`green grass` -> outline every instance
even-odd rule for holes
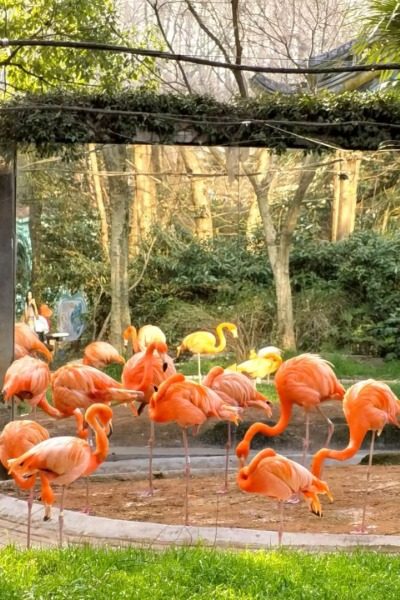
[[[115,599],[188,600],[286,600],[359,599],[378,600],[397,600],[400,587],[400,556],[373,552],[360,551],[352,553],[312,554],[285,551],[255,552],[231,552],[195,548],[171,549],[161,552],[138,549],[115,550],[71,547],[63,550],[34,550],[21,552],[12,547],[0,551],[0,599],[5,600],[62,600],[111,600]]]
[[[335,353],[324,353],[323,357],[330,361],[334,366],[336,374],[340,378],[356,378],[365,379],[370,378],[391,380],[396,379],[400,379],[400,360],[383,361],[378,359],[368,358],[363,359],[346,355],[337,352]]]

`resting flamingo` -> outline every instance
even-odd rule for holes
[[[246,376],[240,373],[225,371],[221,366],[216,366],[211,369],[203,382],[203,385],[212,389],[218,394],[225,403],[245,409],[250,408],[258,408],[264,411],[268,418],[272,416],[271,404],[266,397],[256,390]],[[231,446],[231,422],[228,420],[228,432],[226,449],[225,475],[223,492],[228,491],[228,479],[229,453]]]
[[[140,415],[144,408],[149,402],[155,386],[158,386],[165,380],[176,372],[173,360],[167,355],[168,349],[166,342],[151,342],[146,350],[135,354],[127,361],[122,372],[122,382],[125,387],[140,390],[144,396],[137,411],[133,402],[129,405],[134,415],[136,416]],[[153,449],[155,441],[155,436],[154,423],[150,419],[149,456],[149,487],[148,494],[153,495],[154,490],[153,486],[152,463]]]
[[[196,331],[186,336],[177,348],[177,359],[182,351],[187,350],[193,354],[197,354],[198,364],[198,378],[200,384],[202,379],[201,372],[201,354],[216,354],[222,352],[225,348],[227,343],[224,334],[224,329],[228,330],[234,338],[238,337],[237,325],[227,322],[222,322],[216,328],[216,336],[209,332],[205,331]]]
[[[70,363],[63,366],[53,373],[51,383],[53,407],[47,403],[41,406],[46,413],[57,419],[61,419],[74,416],[77,424],[77,436],[86,438],[88,433],[84,426],[84,421],[81,409],[86,410],[91,404],[101,402],[106,404],[131,402],[135,400],[140,400],[143,396],[142,392],[131,389],[124,389],[122,384],[103,372],[88,365]]]
[[[136,352],[145,351],[148,346],[153,342],[159,342],[166,343],[166,337],[163,331],[159,327],[149,324],[141,327],[138,332],[135,327],[131,325],[126,328],[123,333],[124,345],[127,347],[130,341],[132,348],[132,353]]]
[[[345,392],[344,388],[335,375],[329,362],[316,355],[310,354],[301,354],[282,363],[275,376],[275,384],[280,400],[281,412],[279,420],[273,427],[263,423],[256,423],[250,426],[243,439],[236,448],[236,456],[244,462],[249,453],[251,441],[258,432],[268,436],[277,436],[285,430],[290,420],[294,403],[300,406],[305,410],[305,418],[306,432],[304,441],[303,462],[304,464],[309,444],[309,414],[311,410],[316,409],[328,423],[328,434],[326,445],[328,445],[334,430],[333,424],[323,413],[320,406],[322,402],[330,400],[342,400]]]
[[[124,365],[125,360],[112,345],[107,342],[100,341],[96,341],[89,344],[85,347],[82,363],[83,364],[92,366],[98,369],[103,369],[108,365],[113,363]]]
[[[20,358],[27,355],[34,356],[38,354],[45,357],[49,363],[52,359],[52,354],[45,345],[39,339],[35,332],[25,323],[15,323],[14,355],[16,359]]]
[[[8,460],[19,457],[24,453],[37,444],[49,438],[49,434],[47,430],[39,424],[30,420],[20,420],[16,421],[12,421],[5,426],[0,436],[0,461],[5,468],[8,468]],[[35,478],[23,478],[16,473],[12,473],[15,484],[22,490],[30,490],[27,502],[28,508],[27,547],[30,548],[31,528],[31,519],[34,491]]]
[[[11,400],[14,396],[23,401],[27,401],[34,410],[37,406],[45,411],[48,405],[46,398],[46,392],[50,384],[51,374],[48,365],[39,359],[26,355],[14,361],[7,370],[4,377],[4,383],[2,393],[5,401]]]
[[[245,374],[256,382],[266,377],[269,384],[269,378],[271,374],[275,373],[282,363],[282,359],[280,351],[273,347],[268,347],[262,349],[256,353],[253,349],[250,353],[249,359],[239,364],[234,364],[228,367],[227,370],[240,372]]]
[[[183,441],[185,456],[185,481],[186,479],[184,514],[185,526],[189,523],[188,506],[188,496],[190,468],[187,431],[188,427],[200,427],[210,416],[222,420],[228,420],[238,425],[241,410],[237,407],[226,404],[216,392],[200,384],[185,380],[183,374],[175,374],[161,384],[159,389],[153,394],[150,403],[150,417],[153,421],[163,423],[174,421],[182,428]]]
[[[366,487],[360,532],[365,533],[366,511],[370,474],[372,464],[375,436],[380,434],[387,422],[399,427],[398,415],[400,414],[400,402],[387,384],[370,379],[353,384],[346,392],[343,402],[343,409],[349,429],[349,441],[347,447],[342,450],[333,450],[326,448],[322,448],[314,455],[311,466],[311,470],[317,477],[321,476],[324,461],[329,458],[341,461],[346,460],[355,455],[360,448],[368,431],[372,431],[366,480]]]
[[[249,465],[240,468],[237,477],[237,484],[244,492],[257,493],[278,500],[280,519],[278,534],[278,542],[281,546],[283,531],[283,501],[287,500],[294,494],[301,494],[307,502],[311,512],[318,516],[322,517],[322,510],[318,494],[326,494],[332,502],[332,498],[328,485],[313,475],[303,466],[276,453],[273,449],[268,448],[259,452],[252,460]]]
[[[17,458],[8,461],[9,473],[24,478],[35,479],[38,474],[41,480],[41,498],[45,504],[45,521],[51,518],[51,507],[54,501],[54,495],[50,483],[62,486],[59,519],[59,542],[61,547],[63,543],[63,526],[64,520],[63,515],[65,487],[81,477],[91,475],[105,459],[108,453],[109,447],[108,439],[105,430],[109,427],[112,417],[112,411],[110,407],[103,404],[94,404],[85,411],[85,420],[95,433],[95,448],[94,452],[88,442],[79,438],[70,436],[61,436],[46,440],[41,442]]]

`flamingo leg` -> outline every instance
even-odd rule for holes
[[[34,495],[34,488],[33,485],[29,492],[28,501],[27,499],[28,511],[28,515],[27,534],[27,549],[30,549],[31,543],[31,524],[32,510]]]
[[[184,517],[185,527],[189,524],[188,499],[189,490],[190,468],[190,460],[188,444],[187,431],[185,427],[182,430],[184,450],[185,454],[185,498],[184,513]]]
[[[85,479],[86,489],[86,493],[85,498],[86,496],[85,506],[82,510],[82,512],[86,514],[90,514],[89,497],[89,477],[88,475]],[[89,445],[93,451],[94,446],[93,435],[91,430],[89,430],[89,434],[88,441]]]
[[[325,442],[324,447],[329,447],[330,442],[334,432],[334,425],[332,421],[325,415],[320,407],[321,406],[317,406],[318,411],[327,423],[328,425],[328,433],[327,438]]]
[[[61,498],[60,502],[59,523],[59,547],[62,548],[63,544],[63,537],[64,515],[64,504],[65,486],[62,486]]]
[[[282,545],[283,529],[284,506],[284,504],[282,500],[278,500],[279,515],[279,519],[278,540],[278,545],[280,546]]]
[[[223,488],[216,493],[222,494],[226,494],[228,491],[228,477],[229,463],[230,449],[232,445],[232,435],[231,422],[228,422],[227,425],[228,429],[227,430],[227,442],[225,447],[226,449],[225,467],[224,484]]]
[[[200,353],[197,354],[198,368],[198,380],[201,385],[202,380],[201,369],[201,360]]]
[[[302,465],[305,466],[307,455],[307,454],[309,447],[309,413],[307,410],[305,413],[305,437],[303,440],[303,448],[302,461]]]
[[[371,470],[373,458],[374,446],[376,431],[373,429],[372,433],[367,471],[366,478],[366,488],[364,494],[364,500],[360,533],[367,533],[367,529],[365,525],[366,519],[366,514],[367,502],[370,490],[369,489]]]
[[[154,421],[150,418],[150,436],[148,441],[149,447],[149,489],[148,493],[151,497],[154,493],[153,482],[153,472],[152,468],[153,462],[153,451],[155,439],[155,428]]]

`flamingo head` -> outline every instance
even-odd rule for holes
[[[245,463],[245,461],[249,454],[249,449],[250,451],[249,444],[244,440],[243,440],[237,445],[236,450],[236,455],[238,458],[242,467]]]

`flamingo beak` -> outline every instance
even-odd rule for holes
[[[107,438],[110,439],[113,433],[113,428],[112,421],[110,421],[108,425],[108,427]]]
[[[168,364],[167,362],[163,362],[162,369],[164,373],[166,372],[168,368]]]

